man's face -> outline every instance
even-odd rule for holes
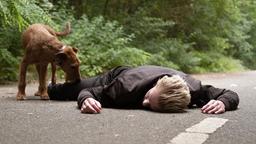
[[[159,105],[158,100],[160,95],[157,89],[155,88],[157,87],[154,87],[152,88],[148,91],[144,97],[144,99],[142,105],[145,107],[151,108],[152,110],[157,111],[159,110]]]

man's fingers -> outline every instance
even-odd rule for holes
[[[96,112],[94,113],[99,113],[101,109],[100,109],[95,103],[91,105],[91,108]]]
[[[220,114],[225,112],[225,110],[221,108],[221,109],[218,110],[214,113],[216,114]]]
[[[208,103],[201,108],[203,111],[211,106],[215,101],[216,100],[210,100]]]
[[[202,108],[202,112],[205,113],[207,113],[212,110],[216,107],[217,107],[218,103],[216,100],[212,100],[210,101]]]
[[[210,111],[216,107],[218,105],[215,103],[213,103],[209,105],[203,110],[204,113],[208,113],[206,112]]]
[[[101,110],[101,108],[102,108],[100,103],[97,101],[95,102],[99,109]]]
[[[218,110],[215,111],[215,115],[216,114],[224,113],[225,111],[225,106],[223,102],[218,100],[217,99],[218,106]]]
[[[94,110],[98,113],[99,113],[101,109],[101,105],[100,107],[98,103],[100,102],[95,101],[97,100],[91,99],[88,101],[90,105],[93,109]]]
[[[214,106],[210,105],[205,109],[201,111],[204,113],[208,113],[210,110],[214,109]]]
[[[83,103],[82,107],[81,108],[81,112],[84,113],[100,113],[101,109],[101,104],[96,100],[92,98],[87,98]]]
[[[224,113],[225,111],[225,107],[224,103],[218,100],[214,100],[210,102],[205,105],[202,109],[202,111],[203,113],[214,114]]]
[[[218,106],[216,106],[212,109],[207,112],[208,114],[212,114],[219,110],[220,108],[220,106],[216,105]]]
[[[209,107],[211,105],[207,104],[205,105],[200,109],[203,111]]]
[[[206,113],[213,114],[218,114],[226,112],[225,111],[225,109],[223,108],[221,104],[218,104],[216,107],[208,112]]]
[[[84,113],[97,113],[97,111],[90,105],[85,105],[81,108],[81,112]]]

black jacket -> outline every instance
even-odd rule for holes
[[[80,82],[72,84],[61,84],[48,87],[48,92],[51,99],[62,100],[66,99],[71,100],[77,99],[79,109],[81,107],[83,102],[86,98],[91,97],[97,100],[101,103],[103,107],[114,107],[123,108],[132,107],[141,108],[144,96],[148,90],[154,86],[159,79],[166,75],[168,76],[177,75],[181,76],[187,83],[191,94],[191,101],[189,107],[195,106],[200,107],[204,105],[212,99],[216,99],[222,101],[225,105],[226,110],[233,110],[237,108],[239,101],[238,95],[234,92],[230,90],[216,88],[212,86],[208,85],[201,85],[201,81],[197,80],[190,76],[182,72],[178,71],[168,68],[157,66],[142,66],[134,68],[126,67],[117,67],[106,73],[102,75],[93,78],[85,79]]]

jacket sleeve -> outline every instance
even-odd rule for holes
[[[49,84],[47,90],[48,90],[48,94],[51,100],[76,100],[79,92],[80,90],[78,86],[77,88],[75,84],[74,86],[70,84],[65,83],[63,84]]]
[[[222,101],[225,105],[225,109],[226,111],[233,110],[237,109],[237,107],[239,103],[239,99],[238,94],[233,91],[225,89],[216,88],[210,85],[203,85],[202,88],[204,95],[203,93],[203,97],[208,97],[205,99],[208,99],[205,104],[210,100],[213,99]]]
[[[101,103],[102,94],[103,88],[102,86],[97,86],[99,87],[88,88],[84,89],[81,91],[80,92],[77,99],[78,108],[82,108],[81,107],[84,101],[88,98],[93,98]]]

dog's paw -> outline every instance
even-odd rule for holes
[[[26,95],[25,94],[21,94],[19,91],[16,97],[17,100],[25,100],[26,99]]]
[[[49,100],[49,98],[48,94],[45,94],[40,96],[41,98],[41,100]]]
[[[39,91],[38,91],[33,95],[36,96],[41,96],[43,94]]]

